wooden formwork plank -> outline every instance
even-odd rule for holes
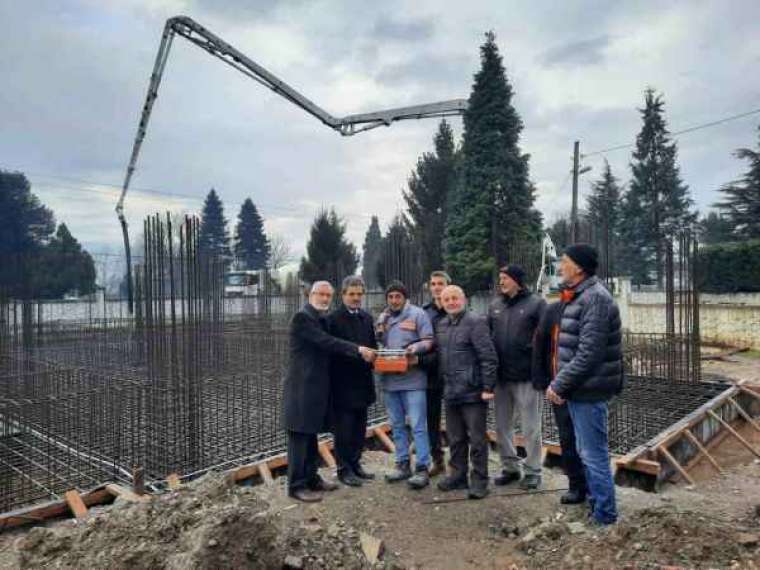
[[[760,393],[757,392],[755,387],[744,384],[739,386],[739,389],[743,392],[759,400],[760,400]]]
[[[663,445],[657,448],[658,452],[662,454],[671,464],[679,473],[683,478],[687,480],[691,484],[695,486],[696,482],[680,464],[670,453]]]
[[[130,489],[121,485],[115,484],[105,484],[105,489],[115,497],[118,497],[130,502],[146,502],[151,500],[150,495],[139,495],[135,493]]]
[[[713,466],[720,474],[724,471],[722,469],[715,459],[711,456],[706,448],[702,444],[696,436],[687,428],[683,433],[691,443],[695,445],[699,451]]]
[[[322,442],[324,443],[319,444],[318,449],[320,455],[324,461],[326,465],[330,468],[335,468],[337,464],[333,455],[327,442]]]
[[[390,453],[395,453],[395,445],[393,442],[388,436],[384,430],[375,427],[374,432],[375,436]]]
[[[77,490],[73,489],[66,492],[65,491],[64,498],[72,514],[78,519],[83,519],[87,517],[88,513],[88,509],[83,500],[80,494]]]
[[[726,421],[711,410],[708,410],[708,414],[722,424],[725,429],[739,441],[749,450],[756,456],[760,458],[760,453],[745,439],[729,425]]]
[[[274,481],[269,465],[265,462],[263,462],[258,465],[258,471],[263,481],[267,485],[273,485]]]
[[[739,404],[734,398],[729,398],[730,403],[731,403],[739,414],[751,425],[758,431],[760,431],[760,426],[757,421],[750,416]]]
[[[0,515],[0,530],[22,526],[28,524],[42,522],[47,520],[64,516],[70,513],[70,509],[66,500],[58,500],[13,511]],[[106,503],[112,500],[113,496],[104,487],[99,487],[80,496],[85,506],[90,507]]]

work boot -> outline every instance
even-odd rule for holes
[[[389,483],[393,483],[409,479],[412,475],[410,466],[410,462],[407,460],[396,464],[396,470],[390,473],[385,475],[385,480]]]
[[[318,491],[329,492],[337,490],[339,486],[336,482],[328,481],[318,476],[308,487],[310,491]]]
[[[531,474],[526,474],[520,482],[519,487],[524,490],[533,490],[537,489],[541,486],[542,480],[541,475]]]
[[[502,473],[494,478],[494,484],[498,486],[504,486],[509,484],[520,480],[521,476],[519,472],[502,471]]]
[[[412,477],[408,479],[407,483],[411,489],[418,490],[422,489],[428,486],[430,482],[428,470],[427,466],[421,466],[416,469],[416,473]]]
[[[375,479],[375,474],[366,471],[361,464],[356,464],[353,471],[356,476],[361,479],[366,480],[371,480]]]
[[[572,488],[565,493],[560,497],[560,503],[565,505],[569,505],[580,504],[586,501],[586,494],[585,490],[574,489]]]
[[[322,501],[322,497],[321,493],[306,489],[298,489],[289,491],[288,495],[292,498],[302,502],[309,503],[314,503]]]
[[[346,470],[338,474],[338,480],[345,485],[352,487],[360,487],[363,485],[363,481],[358,477],[350,470]]]
[[[489,494],[489,490],[487,486],[488,485],[481,484],[471,487],[467,495],[469,499],[477,500],[485,498]]]
[[[440,491],[444,492],[448,492],[456,490],[464,490],[469,488],[468,482],[466,478],[455,478],[448,476],[438,482],[437,486]]]
[[[429,471],[429,475],[431,478],[446,473],[446,468],[445,463],[443,458],[434,459],[433,466]]]

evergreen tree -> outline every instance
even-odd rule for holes
[[[251,270],[262,270],[267,267],[270,257],[270,245],[265,233],[263,221],[251,199],[247,198],[242,205],[238,217],[235,233],[234,250],[236,261],[240,265],[240,269]]]
[[[599,250],[601,274],[606,277],[616,274],[616,253],[619,242],[620,208],[620,188],[616,179],[612,173],[609,163],[605,159],[605,164],[601,179],[592,184],[590,193],[587,199],[586,220],[592,231],[591,242],[595,244]]]
[[[506,74],[493,32],[487,32],[485,42],[481,47],[481,68],[475,76],[467,110],[464,115],[461,176],[447,208],[446,240],[444,257],[448,268],[456,280],[471,291],[486,287],[492,283],[498,264],[505,262],[509,247],[522,241],[539,238],[541,226],[541,215],[534,209],[535,189],[529,178],[528,155],[522,153],[519,147],[519,137],[523,127],[522,121],[512,104],[513,91]]]
[[[366,284],[367,288],[376,288],[380,286],[378,274],[378,263],[379,263],[383,245],[383,239],[377,216],[372,216],[370,225],[366,233],[363,246],[362,269],[362,274]]]
[[[201,217],[199,244],[200,251],[204,254],[228,260],[230,256],[229,245],[229,237],[227,227],[227,221],[224,216],[223,205],[215,190],[212,188],[205,199]]]
[[[623,208],[623,217],[643,213],[638,219],[626,219],[623,225],[627,233],[622,237],[628,249],[629,271],[635,266],[639,278],[648,281],[648,275],[654,273],[657,277],[657,283],[662,287],[664,275],[663,269],[664,241],[678,230],[693,223],[697,219],[691,208],[693,204],[688,187],[682,180],[677,162],[677,144],[671,141],[664,116],[664,102],[661,95],[656,95],[654,89],[648,88],[645,92],[645,106],[640,111],[643,122],[642,130],[638,134],[631,164],[632,176],[627,198],[628,206]]]
[[[37,278],[40,298],[61,299],[65,294],[74,292],[80,295],[88,295],[95,291],[96,272],[94,262],[90,254],[83,249],[80,244],[72,235],[65,224],[61,223],[58,228],[54,237],[46,247],[42,255]]]
[[[377,270],[380,286],[385,287],[390,281],[399,280],[405,284],[411,293],[417,292],[421,287],[425,279],[422,270],[420,250],[404,217],[400,214],[394,217],[382,242],[382,248]]]
[[[757,152],[747,148],[738,149],[734,154],[739,159],[749,161],[749,169],[742,179],[725,186],[720,191],[725,195],[725,199],[717,205],[725,210],[728,219],[734,227],[736,235],[743,238],[760,238],[760,125],[758,131],[759,139]]]
[[[38,198],[33,194],[27,178],[21,172],[11,172],[0,170],[0,297],[30,298],[36,295],[33,286],[35,266],[39,256],[48,242],[55,228],[53,213],[39,202]]]
[[[342,219],[332,209],[319,211],[311,227],[309,241],[307,245],[307,256],[301,258],[300,272],[304,281],[313,282],[319,280],[327,280],[337,286],[345,276],[352,275],[358,264],[358,257],[355,246],[346,240],[345,236],[346,226]]]
[[[735,225],[726,215],[715,212],[711,212],[699,222],[699,235],[700,243],[706,245],[711,245],[736,241],[737,237],[734,234]]]
[[[447,212],[447,201],[456,183],[456,151],[451,126],[443,119],[434,138],[435,153],[424,153],[418,160],[416,168],[411,174],[408,180],[408,188],[403,194],[407,205],[410,230],[413,237],[421,249],[423,269],[425,274],[443,267],[443,241]]]

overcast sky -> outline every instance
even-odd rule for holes
[[[643,90],[650,85],[665,95],[667,120],[672,131],[760,108],[760,1],[637,2],[581,1],[554,2],[338,1],[213,0],[0,1],[0,168],[25,171],[36,193],[92,252],[120,251],[120,231],[113,209],[124,174],[164,22],[178,13],[192,17],[336,116],[469,95],[485,30],[494,29],[515,94],[514,103],[525,124],[521,145],[531,156],[531,175],[538,188],[538,206],[549,220],[570,208],[569,170],[573,140],[580,139],[582,153],[633,141],[639,129]],[[360,248],[371,215],[378,215],[384,227],[403,205],[401,191],[420,153],[430,150],[438,120],[410,121],[344,138],[289,103],[179,37],[173,47],[132,186],[183,195],[177,198],[133,192],[127,197],[126,210],[132,231],[137,232],[146,214],[158,211],[198,211],[209,188],[217,188],[232,228],[242,200],[250,196],[260,209],[268,231],[286,235],[299,255],[303,251],[310,222],[320,206],[333,206],[347,219],[349,236]],[[681,172],[702,211],[718,198],[717,189],[747,168],[730,155],[736,147],[756,145],[760,114],[679,137]],[[615,175],[625,183],[629,177],[630,149],[607,153]],[[582,178],[581,199],[601,170],[602,155],[585,160],[594,169]],[[461,119],[453,118],[457,138],[461,133]]]

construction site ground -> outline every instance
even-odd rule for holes
[[[726,472],[718,476],[707,462],[698,463],[690,472],[698,484],[672,483],[656,494],[618,486],[620,522],[604,530],[588,525],[584,506],[562,507],[558,500],[560,491],[521,495],[516,487],[492,488],[492,496],[482,501],[461,500],[436,503],[435,499],[464,497],[460,494],[442,494],[432,487],[420,492],[382,482],[382,474],[392,468],[392,456],[379,450],[365,453],[365,465],[380,477],[360,489],[342,487],[315,506],[295,503],[284,493],[284,477],[276,477],[273,485],[230,486],[222,476],[213,474],[142,504],[118,501],[111,506],[92,508],[87,520],[61,520],[0,534],[0,568],[209,568],[280,568],[285,562],[294,568],[428,568],[432,569],[553,568],[760,568],[760,462],[732,438],[727,438],[713,453]],[[760,358],[736,355],[724,361],[706,362],[704,371],[737,379],[760,377]],[[544,474],[544,491],[558,490],[567,484],[560,471],[548,468]],[[760,448],[760,433],[747,424],[740,433]],[[383,547],[377,562],[369,562],[380,541]],[[498,470],[497,453],[491,452],[491,469]],[[334,476],[328,468],[323,475]]]

